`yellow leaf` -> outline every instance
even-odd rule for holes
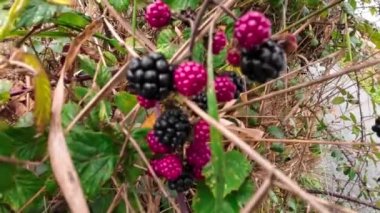
[[[47,0],[47,2],[55,4],[66,5],[74,5],[74,1],[72,0]]]
[[[46,124],[50,121],[51,107],[51,89],[50,82],[44,68],[37,57],[35,55],[19,51],[18,50],[15,54],[14,58],[24,63],[31,69],[36,73],[33,79],[35,100],[34,113],[35,123],[39,131],[43,131]]]
[[[142,126],[142,128],[153,128],[155,122],[157,118],[156,113],[153,113],[149,115],[143,123]]]

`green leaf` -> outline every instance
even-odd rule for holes
[[[357,123],[357,121],[356,116],[352,113],[350,111],[350,117],[353,122],[353,123]]]
[[[357,8],[357,4],[356,0],[348,0],[348,2],[354,10],[355,9]]]
[[[226,60],[227,50],[225,47],[218,55],[214,55],[213,60],[213,64],[214,68],[218,68],[226,64]]]
[[[65,127],[72,121],[79,112],[80,109],[78,105],[73,102],[68,102],[63,106],[62,113],[62,125]]]
[[[194,46],[193,53],[193,59],[198,62],[202,64],[204,63],[205,57],[204,57],[206,53],[206,50],[204,46],[201,42],[196,42]]]
[[[6,104],[10,98],[10,91],[12,87],[12,85],[11,81],[3,79],[0,79],[0,106]]]
[[[67,12],[59,15],[54,21],[55,23],[59,25],[77,28],[83,28],[90,23],[91,19],[90,17],[84,15],[84,14],[76,12]]]
[[[171,29],[163,29],[159,34],[157,40],[157,51],[162,53],[167,58],[171,58],[174,54],[178,48],[178,44],[177,46],[173,41],[175,37],[176,39],[176,33]]]
[[[30,199],[35,193],[43,187],[44,180],[41,178],[36,177],[33,173],[27,170],[23,169],[19,169],[15,175],[13,176],[14,186],[3,193],[3,199],[13,210],[17,211],[20,207],[24,205],[26,201]]]
[[[378,8],[374,7],[370,7],[369,10],[372,16],[374,16],[379,12]]]
[[[283,0],[269,0],[269,3],[272,5],[270,6],[277,7],[283,4]]]
[[[99,69],[100,69],[98,73],[96,78],[96,82],[99,87],[103,87],[111,78],[111,74],[110,69],[102,64],[101,64]]]
[[[249,162],[240,152],[233,150],[225,154],[225,161],[226,163],[224,175],[225,179],[224,190],[224,197],[229,194],[233,191],[240,189],[239,188],[244,182],[252,168],[251,164]],[[203,171],[206,178],[206,182],[208,186],[212,189],[214,195],[216,195],[216,187],[215,189],[216,181],[216,176],[214,168],[212,168],[212,164],[208,164]]]
[[[13,153],[14,149],[14,143],[15,143],[14,139],[10,137],[3,132],[0,132],[0,155],[5,156],[9,156]]]
[[[238,212],[238,209],[233,209],[233,208],[229,202],[223,201],[223,203],[217,203],[213,195],[208,187],[203,183],[199,183],[197,187],[197,192],[193,199],[192,207],[195,213],[207,213],[214,212],[214,206],[216,205],[220,205],[220,209],[222,209],[224,213],[231,213]]]
[[[132,95],[124,91],[120,92],[115,95],[115,99],[114,99],[116,107],[120,110],[126,115],[130,112],[137,103],[137,99],[135,95]]]
[[[344,103],[345,101],[344,97],[338,96],[336,97],[332,100],[332,104],[337,105]]]
[[[115,168],[118,154],[113,143],[112,139],[103,133],[84,130],[73,130],[67,138],[67,142],[69,146],[75,165],[80,177],[83,189],[88,196],[92,199],[97,194],[100,187],[108,180],[109,180]]]
[[[95,75],[96,69],[96,65],[95,61],[89,58],[89,56],[80,54],[78,55],[79,61],[79,65],[81,70],[85,73],[86,73],[92,77]]]
[[[16,166],[13,164],[4,163],[0,163],[0,172],[1,176],[0,187],[0,194],[13,187],[15,183],[13,178],[16,172]]]
[[[270,148],[271,150],[275,152],[282,153],[285,151],[285,148],[283,143],[273,143]]]
[[[117,60],[116,56],[112,53],[108,51],[104,51],[103,53],[107,66],[112,66],[116,65],[118,61]]]
[[[35,98],[34,114],[35,118],[35,123],[37,126],[40,132],[42,132],[43,131],[45,126],[50,122],[51,104],[52,104],[51,91],[50,81],[44,69],[40,69],[33,79],[35,88],[34,90]],[[41,67],[42,68],[42,64]]]
[[[347,2],[343,2],[343,7],[342,7],[345,12],[350,15],[353,16],[355,15],[355,9]]]
[[[254,192],[255,187],[253,182],[249,179],[247,179],[241,186],[238,191],[235,191],[230,194],[226,197],[226,200],[232,205],[234,209],[242,209],[242,208],[246,202],[250,199]]]
[[[178,11],[183,10],[188,8],[195,9],[199,5],[200,1],[201,0],[180,0],[182,1],[174,0],[164,0],[164,2],[168,4],[173,11]]]
[[[129,6],[129,0],[109,0],[109,2],[118,12],[122,12],[127,10]]]
[[[20,18],[16,24],[16,28],[27,27],[40,23],[46,22],[54,16],[54,14],[63,6],[59,6],[52,4],[51,4],[43,0],[30,0],[29,4],[28,5],[25,9]]]
[[[18,119],[17,124],[16,122],[15,127],[30,127],[34,125],[34,117],[32,112],[28,112],[26,113]]]
[[[271,125],[273,126],[269,126],[267,129],[268,133],[272,136],[279,139],[285,138],[285,136],[282,130],[283,129],[281,129],[277,126]]]

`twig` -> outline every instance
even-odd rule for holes
[[[255,193],[251,198],[246,205],[240,212],[243,213],[248,213],[252,212],[252,210],[257,208],[262,202],[267,195],[269,191],[272,184],[272,174],[269,174],[261,186]]]
[[[326,141],[312,140],[292,139],[283,139],[267,138],[263,138],[261,139],[250,139],[250,141],[266,142],[275,143],[289,143],[293,144],[297,143],[304,144],[324,144],[328,145],[345,146],[369,146],[367,147],[376,146],[380,146],[380,143],[371,143],[357,142],[337,141]]]
[[[38,166],[36,165],[41,165],[42,162],[35,162],[31,161],[21,160],[14,158],[6,157],[4,156],[0,156],[0,162],[10,163],[12,164],[27,165],[25,166],[29,165]]]
[[[174,209],[176,209],[177,212],[181,212],[180,211],[177,206],[173,200],[169,195],[162,183],[157,176],[150,164],[147,158],[137,142],[124,127],[121,127],[121,129],[124,134],[130,141],[145,164],[147,166],[148,170],[153,177],[153,178],[156,182],[159,188],[162,192],[163,194],[169,201],[172,205]]]
[[[324,12],[324,11],[329,9],[344,1],[345,0],[337,0],[333,2],[332,2],[324,7],[304,17],[288,26],[282,30],[276,33],[276,34],[280,34],[287,31],[295,26],[296,26],[301,23],[311,18]]]
[[[213,126],[219,131],[228,139],[232,142],[247,154],[252,160],[256,161],[259,165],[270,173],[273,173],[274,176],[279,179],[283,182],[288,186],[293,189],[293,191],[306,201],[317,210],[321,212],[325,212],[325,213],[329,212],[327,209],[315,200],[315,197],[307,193],[288,177],[279,170],[272,164],[253,149],[246,143],[241,139],[225,127],[211,117],[207,114],[194,103],[186,98],[183,98],[184,103],[192,110],[201,117],[208,123]]]
[[[372,208],[378,210],[380,210],[380,208],[375,205],[372,204],[364,201],[359,200],[355,198],[347,196],[332,192],[316,190],[309,189],[308,192],[314,194],[318,194],[330,196],[342,199],[359,204]]]
[[[267,99],[290,92],[303,88],[322,83],[329,80],[336,78],[355,71],[376,65],[380,63],[380,59],[376,59],[374,60],[359,64],[348,67],[339,72],[311,81],[303,83],[300,84],[283,90],[278,91],[252,99],[244,103],[241,103],[222,110],[221,111],[221,112],[225,112],[233,110],[239,108],[243,106],[252,104],[252,103]]]
[[[222,4],[217,2],[217,1],[214,0],[213,3],[217,5],[219,6],[217,7],[220,7],[223,11],[225,13],[233,19],[234,19],[234,21],[238,20],[238,18],[230,9],[226,7]]]
[[[191,53],[193,52],[194,42],[195,44],[195,39],[197,36],[198,32],[198,28],[200,23],[203,16],[203,15],[207,9],[208,6],[211,1],[212,0],[205,0],[201,6],[199,11],[194,22],[191,35],[189,47],[189,52]]]
[[[28,200],[27,201],[17,212],[18,213],[19,213],[23,212],[26,207],[27,207],[38,197],[46,190],[46,186],[44,186],[36,193]]]
[[[130,34],[141,44],[147,48],[148,50],[153,51],[156,49],[155,45],[141,32],[137,30],[135,31],[137,32],[133,33],[133,30],[129,23],[126,22],[109,3],[108,0],[102,0],[103,3],[109,11],[111,15],[112,16],[117,20],[118,24],[119,24]]]

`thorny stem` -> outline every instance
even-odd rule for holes
[[[192,59],[192,54],[194,46],[195,40],[195,39],[197,36],[198,32],[198,28],[201,20],[207,8],[207,7],[211,1],[212,0],[205,0],[201,6],[201,7],[197,15],[192,28],[192,32],[190,40],[189,49],[190,54],[191,52],[191,57]]]

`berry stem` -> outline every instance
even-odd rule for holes
[[[197,15],[193,25],[192,28],[192,32],[190,40],[189,49],[190,54],[192,59],[194,45],[195,41],[195,39],[197,36],[198,32],[198,28],[202,18],[207,8],[207,7],[211,1],[212,0],[205,0],[201,6],[201,7]]]
[[[186,201],[186,198],[182,192],[180,193],[178,193],[176,200],[177,200],[181,213],[189,213],[189,209]]]

